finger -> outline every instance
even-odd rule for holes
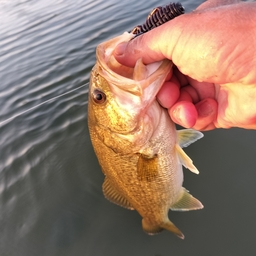
[[[157,51],[152,52],[152,51],[149,47],[145,42],[147,40],[151,40],[147,37],[151,34],[150,31],[147,33],[139,36],[128,42],[122,43],[118,45],[117,46],[114,51],[114,56],[118,62],[119,62],[124,65],[128,66],[133,67],[138,59],[142,58],[143,63],[146,64],[155,62],[161,60],[165,58],[164,55]]]
[[[182,89],[180,92],[180,96],[178,100],[178,101],[182,101],[193,102],[191,95],[185,90]]]
[[[122,43],[117,46],[114,51],[114,56],[118,62],[124,65],[128,66],[133,67],[138,59],[142,58],[143,63],[147,64],[162,60],[166,58],[171,59],[171,52],[178,40],[181,31],[174,28],[176,21],[180,16],[174,19],[159,26],[141,35],[126,43]]]
[[[216,128],[215,123],[216,123],[217,111],[218,106],[216,101],[212,99],[206,99],[194,105],[193,103],[185,101],[177,102],[174,106],[169,109],[169,114],[174,122],[186,128],[191,128],[191,127],[197,130],[211,130]]]
[[[198,114],[194,104],[190,102],[184,101],[179,101],[172,107],[168,110],[169,114],[174,122],[186,128],[190,128],[194,126],[198,117]]]
[[[187,77],[178,70],[177,67],[174,66],[173,71],[173,73],[178,80],[181,86],[183,86],[188,85],[188,81]]]
[[[202,100],[208,98],[215,98],[216,91],[215,86],[216,85],[212,83],[202,82],[198,82],[197,80],[190,78],[192,77],[187,77],[188,83],[194,88],[198,95],[200,100]]]
[[[213,99],[208,98],[196,104],[195,107],[197,111],[198,115],[198,117],[194,126],[193,127],[194,129],[199,130],[210,130],[216,128],[214,124],[216,122],[217,116],[218,105],[216,101]]]
[[[181,95],[179,100],[181,101],[186,99],[187,97],[187,100],[193,102],[193,103],[197,103],[199,101],[199,97],[197,91],[191,86],[185,86],[181,88]],[[183,96],[186,95],[185,97]]]
[[[165,108],[170,108],[178,99],[180,95],[179,87],[178,83],[176,83],[172,81],[167,81],[169,82],[165,82],[161,88],[157,96],[157,99],[160,104]]]

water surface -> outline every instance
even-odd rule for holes
[[[1,0],[0,5],[0,131],[0,256],[49,256],[53,255],[68,256],[92,255],[103,256],[124,256],[211,255],[252,255],[256,254],[255,237],[256,225],[254,219],[256,208],[254,197],[256,193],[255,132],[238,129],[213,131],[205,133],[205,138],[190,146],[186,151],[201,172],[198,177],[185,170],[185,187],[206,206],[204,210],[185,213],[170,212],[170,218],[184,233],[186,238],[183,242],[168,232],[164,232],[157,236],[148,236],[141,230],[141,217],[134,211],[129,211],[108,202],[102,194],[101,187],[104,178],[93,151],[88,134],[87,123],[87,100],[89,73],[95,61],[95,47],[101,42],[143,23],[147,15],[154,7],[168,3],[151,0],[142,2],[133,0],[129,1],[53,0],[17,0],[7,1]],[[186,0],[182,2],[188,12],[196,7],[201,1]]]

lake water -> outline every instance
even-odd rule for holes
[[[123,1],[115,0],[108,1],[98,0],[0,0],[0,148],[0,256],[143,256],[191,255],[196,256],[256,255],[255,233],[256,229],[256,207],[255,196],[256,192],[255,131],[236,129],[206,132],[204,138],[185,150],[201,172],[198,177],[185,170],[185,187],[205,205],[205,210],[181,213],[170,212],[169,217],[184,233],[186,237],[183,241],[166,231],[156,236],[148,236],[141,229],[141,218],[136,211],[129,211],[108,202],[102,194],[101,187],[104,178],[93,151],[88,134],[87,121],[87,100],[89,73],[95,61],[95,48],[99,43],[130,29],[139,24],[143,23],[147,15],[154,7],[169,3],[153,0],[145,1],[127,0]],[[184,0],[182,3],[188,13],[203,1]]]

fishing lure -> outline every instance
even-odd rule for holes
[[[183,6],[178,2],[179,3],[170,3],[170,4],[163,7],[159,6],[159,7],[154,8],[148,16],[145,23],[141,25],[135,26],[131,32],[131,33],[136,35],[135,37],[147,32],[152,29],[157,27],[170,20],[180,15],[185,13],[185,10]]]

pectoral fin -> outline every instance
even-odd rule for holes
[[[106,177],[104,181],[103,186],[102,185],[104,195],[107,199],[113,203],[128,209],[133,210],[134,210],[133,206],[131,205],[129,201],[120,194],[110,182],[108,178]]]
[[[203,207],[202,203],[197,199],[190,194],[188,192],[185,188],[182,188],[182,189],[179,196],[178,200],[170,207],[171,210],[176,211],[186,211],[202,209]]]
[[[141,154],[139,154],[139,160],[138,158],[137,168],[138,176],[139,180],[146,181],[152,181],[157,177],[158,173],[158,159],[157,155],[151,157]]]
[[[199,172],[195,166],[194,167],[193,162],[188,156],[177,143],[176,146],[176,150],[180,161],[182,165],[189,169],[192,172],[196,174],[199,174]]]
[[[180,146],[181,147],[186,147],[190,145],[191,144],[204,136],[201,132],[191,129],[183,129],[181,130],[177,130],[178,138],[178,143]]]

